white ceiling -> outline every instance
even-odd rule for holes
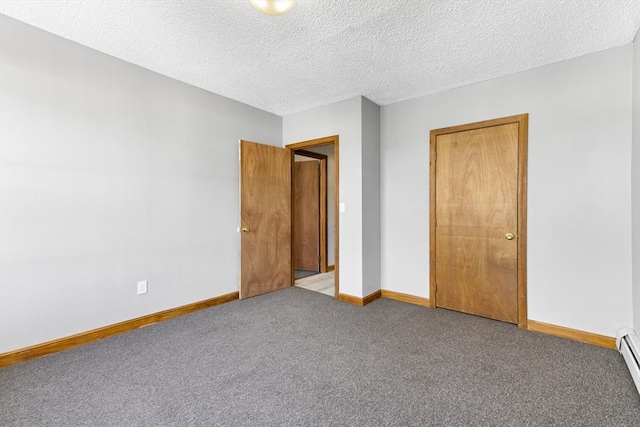
[[[362,94],[380,106],[537,67],[632,42],[640,23],[640,0],[298,0],[289,14],[277,17],[262,15],[251,7],[248,0],[140,0],[28,1],[0,0],[0,12],[74,41],[157,72],[279,115],[285,115]]]

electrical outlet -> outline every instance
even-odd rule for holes
[[[147,287],[148,283],[145,279],[145,281],[139,281],[137,284],[137,293],[138,295],[147,293]]]

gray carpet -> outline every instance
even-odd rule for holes
[[[412,425],[463,426],[474,425],[513,426],[639,426],[640,399],[623,360],[617,352],[523,330],[500,322],[438,309],[430,309],[383,299],[364,307],[356,307],[304,289],[290,288],[279,292],[222,305],[60,353],[0,370],[0,426],[77,425],[123,426],[244,425]]]

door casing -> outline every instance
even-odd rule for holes
[[[436,278],[436,256],[437,252],[436,239],[436,171],[437,158],[436,143],[438,136],[448,134],[514,123],[518,124],[518,180],[517,187],[518,191],[517,248],[518,259],[517,264],[517,284],[518,324],[520,328],[527,328],[527,275],[526,271],[527,263],[526,255],[527,243],[527,174],[528,130],[528,113],[489,120],[433,130],[430,133],[430,282],[430,306],[437,307]]]

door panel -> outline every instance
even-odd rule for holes
[[[291,156],[289,150],[245,141],[241,141],[240,179],[241,183],[241,228],[241,263],[240,298],[246,298],[291,286]]]
[[[436,141],[436,179],[435,197],[436,245],[435,274],[437,306],[514,323],[518,323],[518,279],[517,275],[518,255],[517,235],[518,219],[518,123],[511,123],[502,125],[438,135]],[[513,233],[514,239],[507,240],[506,233]]]
[[[300,270],[319,271],[320,267],[319,259],[320,239],[320,161],[302,161],[294,163],[294,268]]]

